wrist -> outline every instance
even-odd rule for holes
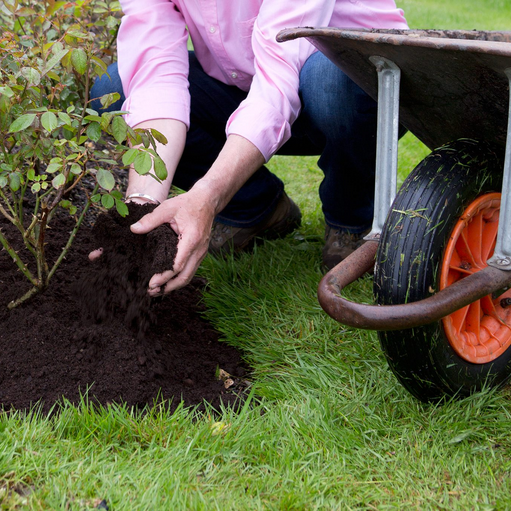
[[[217,184],[215,181],[207,178],[202,178],[196,182],[190,191],[193,191],[200,194],[203,201],[213,210],[215,215],[219,213],[224,208],[228,201],[223,200],[224,195],[221,188]]]
[[[155,198],[150,195],[141,193],[132,193],[125,198],[125,202],[134,202],[142,204],[146,203],[150,203],[158,205],[162,202]]]

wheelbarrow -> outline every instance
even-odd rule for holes
[[[378,102],[378,124],[374,221],[365,244],[325,275],[318,288],[319,301],[324,310],[340,323],[359,328],[377,330],[381,346],[391,369],[405,388],[422,401],[436,401],[447,396],[465,396],[482,388],[505,385],[511,374],[511,32],[411,30],[350,30],[331,28],[298,28],[284,30],[276,37],[281,42],[305,37]],[[398,132],[400,123],[433,151],[409,174],[397,193]],[[342,289],[372,269],[375,305],[353,303],[342,297]]]

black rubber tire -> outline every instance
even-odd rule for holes
[[[502,155],[498,154],[487,145],[472,140],[462,139],[435,150],[416,167],[403,184],[391,208],[383,230],[377,255],[374,280],[374,293],[377,304],[402,304],[424,299],[438,290],[439,274],[446,246],[453,228],[468,205],[482,194],[501,190],[503,163]],[[497,386],[506,382],[511,375],[511,348],[490,363],[476,364],[465,361],[452,349],[440,321],[435,323],[413,329],[379,332],[380,343],[392,370],[406,389],[423,402],[436,401],[446,396],[465,396],[486,386]]]

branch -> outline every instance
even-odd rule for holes
[[[15,225],[16,225],[16,222],[14,218],[5,210],[1,204],[0,205],[0,213],[8,220]]]
[[[13,259],[16,263],[18,267],[28,280],[36,287],[40,285],[40,283],[32,274],[28,268],[23,262],[17,253],[12,247],[4,235],[0,228],[0,242],[8,253]]]
[[[75,238],[78,231],[89,208],[92,203],[90,197],[89,197],[85,206],[75,226],[75,227],[71,233],[67,243],[48,275],[48,281],[49,281],[57,269],[60,264],[67,254]],[[91,195],[95,195],[99,187],[97,183]]]
[[[18,306],[22,303],[28,300],[33,296],[38,293],[41,289],[40,287],[33,287],[28,291],[21,297],[10,302],[7,306],[9,310],[11,310]]]

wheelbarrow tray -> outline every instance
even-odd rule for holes
[[[460,138],[490,141],[505,147],[509,104],[509,82],[504,72],[507,68],[511,68],[511,32],[412,30],[357,30],[333,28],[299,28],[282,30],[277,37],[280,42],[305,37],[340,68],[369,95],[376,99],[378,92],[378,81],[376,69],[368,57],[375,56],[385,57],[395,63],[401,70],[400,103],[400,122],[431,149]]]

